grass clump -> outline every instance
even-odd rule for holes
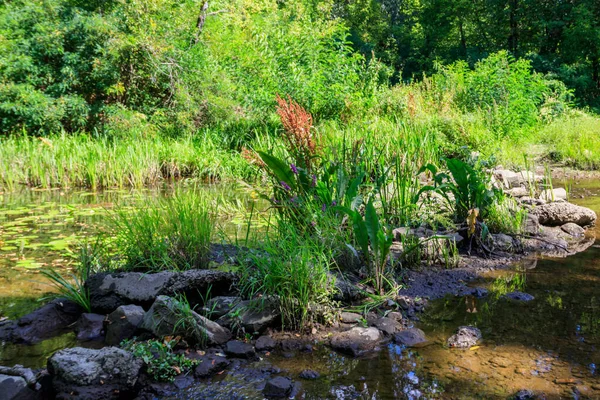
[[[122,208],[115,211],[112,217],[112,230],[115,236],[115,244],[123,256],[124,269],[135,270],[157,271],[165,269],[185,270],[207,268],[209,264],[210,245],[217,219],[216,212],[206,195],[196,190],[180,190],[169,196],[150,200],[146,207],[132,211]]]
[[[134,340],[124,340],[121,344],[122,348],[132,353],[137,357],[142,359],[151,378],[156,381],[171,382],[180,374],[189,372],[193,367],[197,365],[197,361],[186,358],[184,354],[176,354],[173,350],[178,341],[175,339],[166,339],[162,341],[158,340],[150,340],[142,342],[137,342]]]

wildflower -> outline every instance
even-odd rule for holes
[[[312,187],[315,187],[317,182],[317,178],[316,175],[313,174],[312,177]]]
[[[292,163],[293,164],[290,164],[291,169],[293,173],[297,175],[298,173],[297,167]]]
[[[291,188],[285,181],[281,181],[280,183],[284,189],[284,190],[289,191],[291,190]]]
[[[333,207],[337,206],[337,201],[335,200],[333,200],[331,204]]]
[[[321,208],[322,212],[325,212],[326,210],[326,206],[324,203]]]

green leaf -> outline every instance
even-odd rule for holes
[[[289,165],[279,159],[264,152],[259,151],[257,152],[263,161],[270,169],[272,174],[276,177],[278,181],[282,181],[289,185],[292,189],[296,189],[296,181],[293,173]]]
[[[371,199],[366,207],[365,214],[365,223],[367,232],[370,239],[373,250],[376,251],[378,250],[378,233],[380,229],[379,219],[375,208]]]

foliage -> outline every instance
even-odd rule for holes
[[[333,291],[333,283],[329,274],[331,259],[331,250],[327,244],[316,239],[304,237],[296,231],[292,225],[280,228],[279,237],[267,236],[261,252],[250,253],[251,264],[242,268],[240,278],[241,291],[245,296],[258,297],[268,301],[274,297],[278,299],[279,305],[282,315],[282,322],[285,328],[302,329],[319,312],[313,308],[325,307],[329,305]]]
[[[197,361],[186,358],[184,354],[177,354],[173,352],[174,347],[177,343],[177,339],[165,339],[164,341],[154,340],[150,340],[143,342],[136,342],[135,338],[132,340],[124,340],[121,344],[122,348],[133,353],[137,357],[142,359],[151,378],[157,381],[172,382],[176,376],[190,371],[197,363]]]
[[[477,209],[480,216],[485,217],[490,206],[496,202],[499,195],[496,190],[491,188],[490,177],[461,160],[447,158],[445,160],[446,166],[450,174],[443,172],[438,172],[438,168],[431,164],[424,166],[421,171],[428,171],[433,174],[434,186],[429,185],[425,186],[419,191],[418,196],[427,192],[435,192],[442,196],[451,207],[454,213],[456,222],[464,222],[467,218],[472,210]]]
[[[503,196],[489,208],[485,222],[491,233],[497,233],[512,234],[514,235],[522,233],[524,225],[527,215],[527,211],[519,206],[519,205],[514,199]]]
[[[149,201],[146,207],[131,211],[123,208],[117,209],[113,214],[111,224],[116,240],[116,244],[124,258],[126,269],[155,271],[165,269],[177,269],[181,270],[208,267],[210,251],[210,244],[216,222],[216,216],[205,193],[193,190],[181,191],[175,192],[172,196]]]

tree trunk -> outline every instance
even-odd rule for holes
[[[198,17],[196,26],[197,28],[196,35],[193,42],[195,44],[199,43],[198,42],[205,23],[207,12],[209,4],[208,0],[205,0],[201,8],[201,9],[200,13]]]
[[[510,34],[508,40],[508,47],[511,52],[516,56],[518,49],[518,19],[517,14],[518,12],[519,0],[510,0],[509,5],[509,16]]]

